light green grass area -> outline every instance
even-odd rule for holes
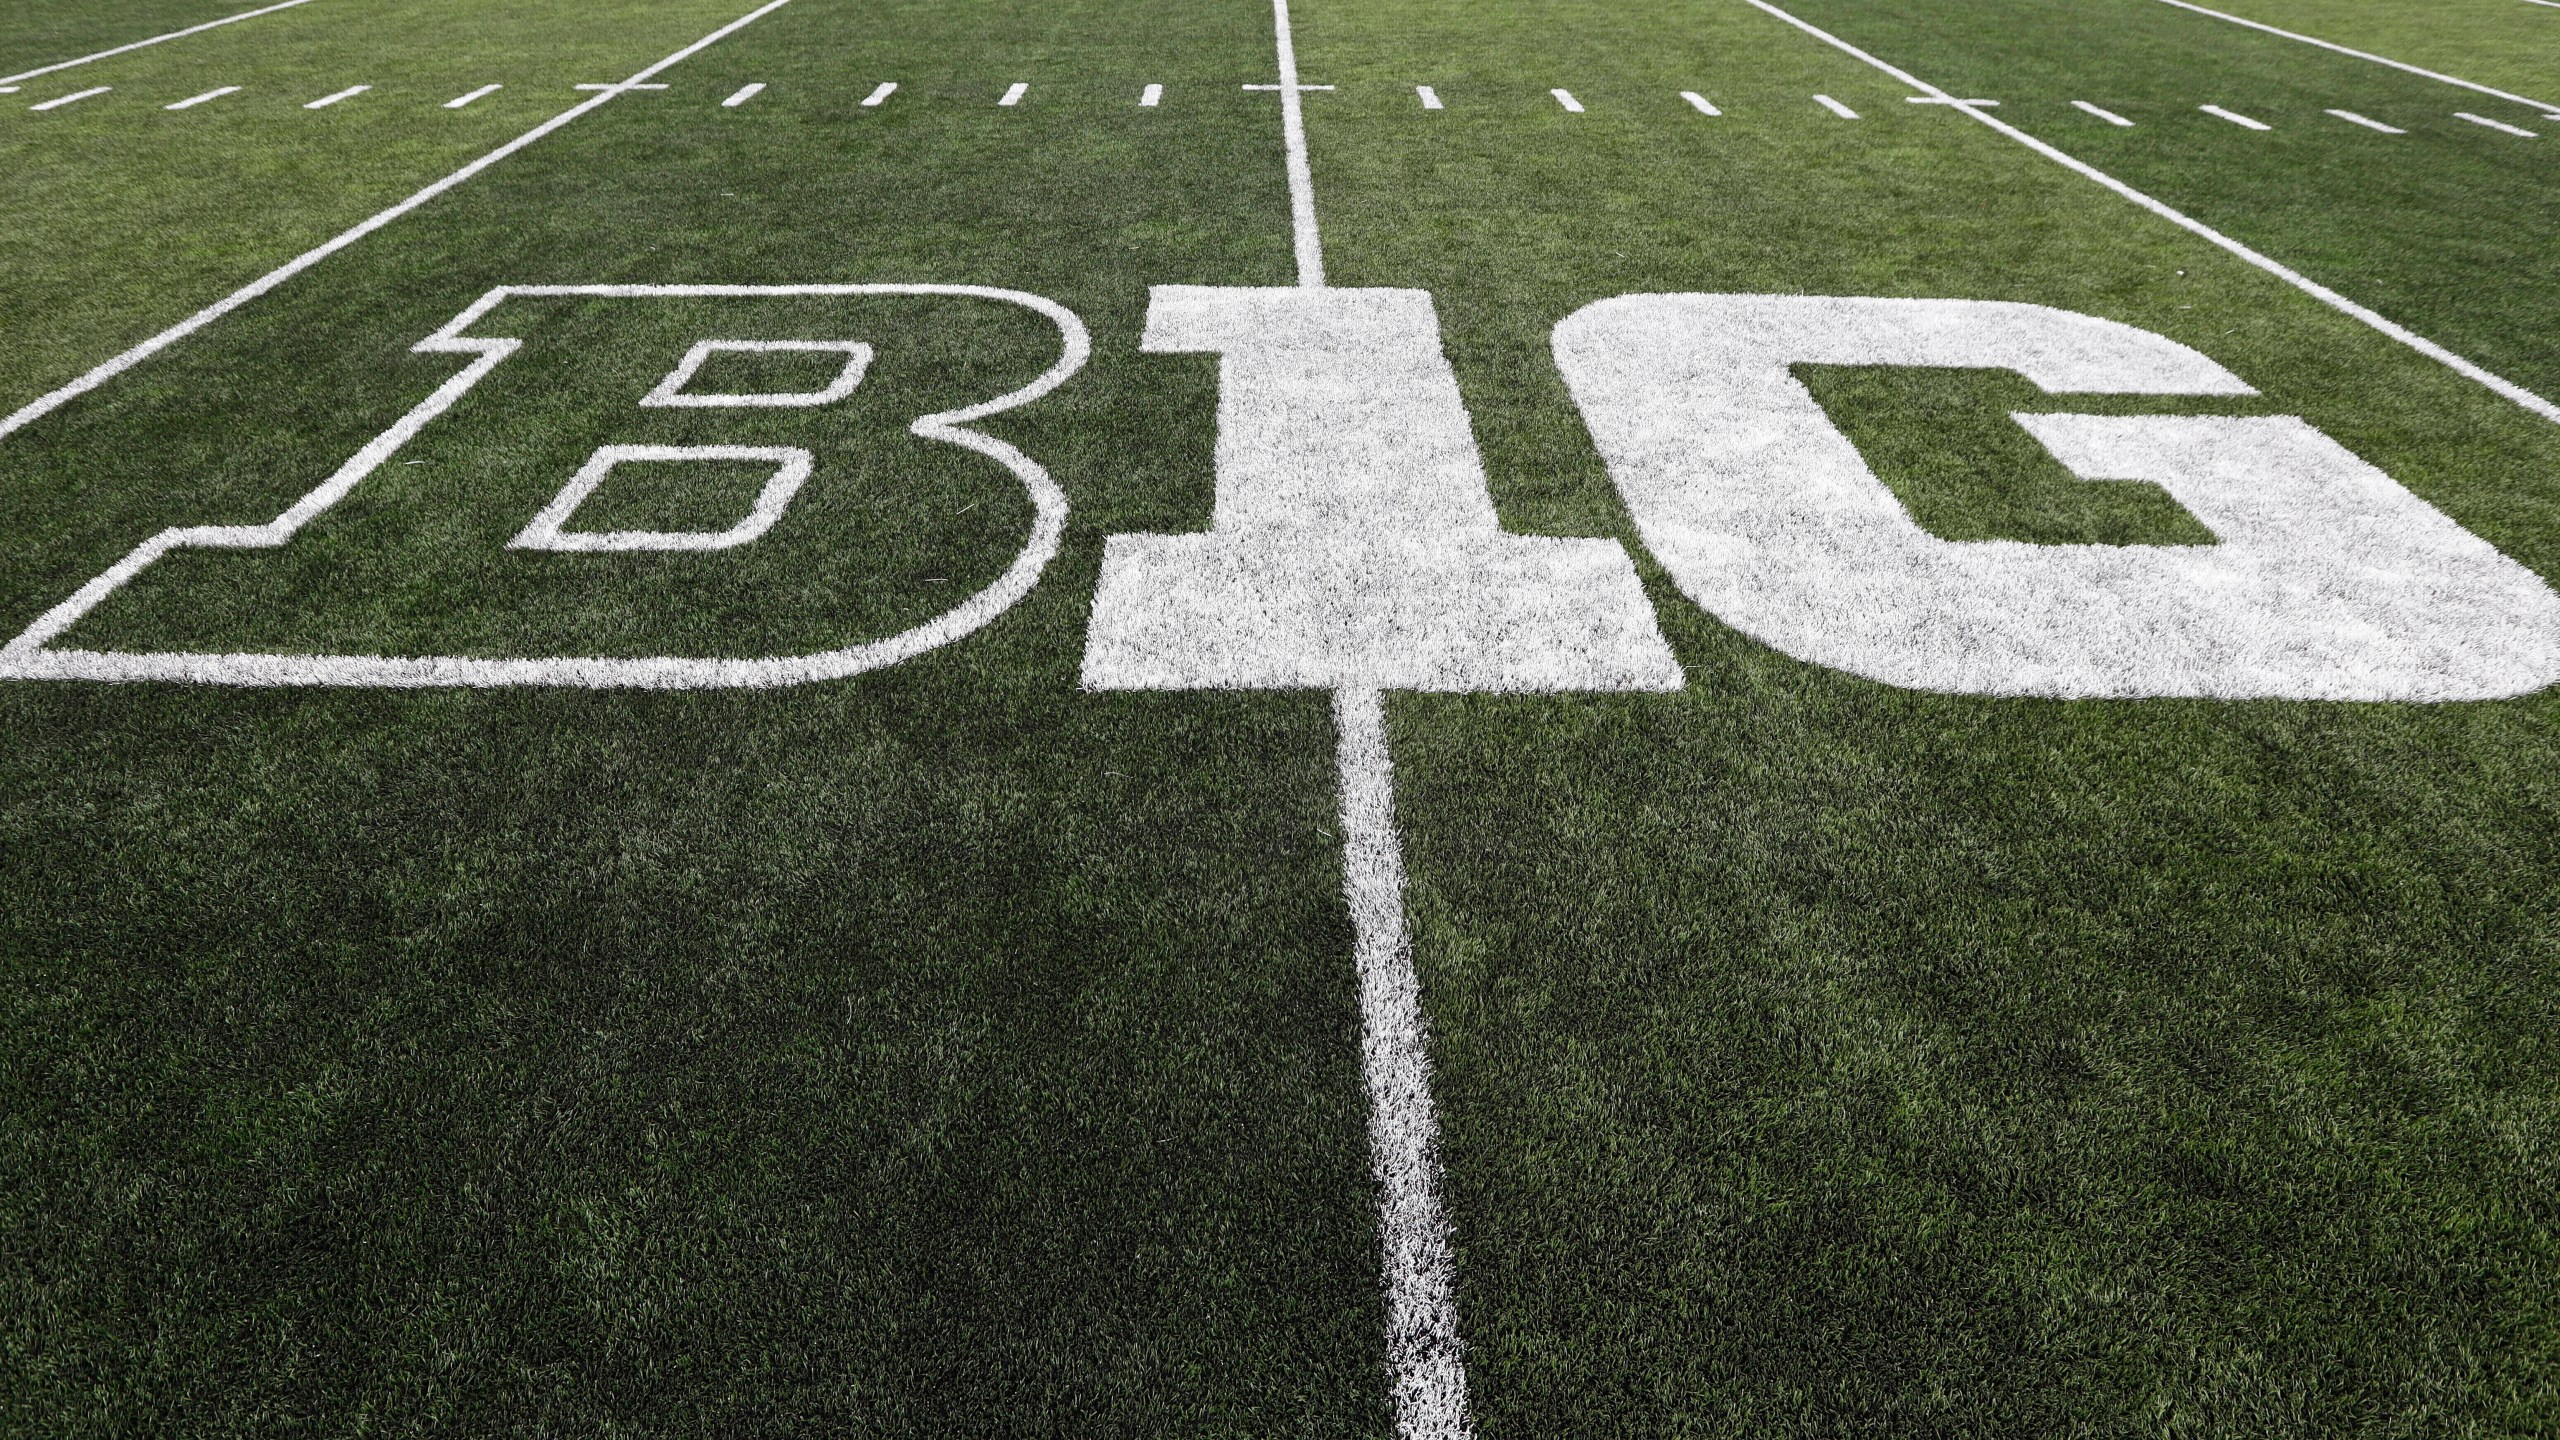
[[[2446,0],[2430,4],[2380,3],[2370,0],[2217,0],[2209,8],[2549,102],[2560,103],[2560,23],[2560,10],[2519,0]]]
[[[267,521],[463,367],[410,348],[497,285],[931,283],[1026,290],[1081,316],[1093,357],[1062,389],[982,426],[1049,469],[1071,504],[1064,548],[1029,596],[978,634],[874,674],[776,691],[392,690],[0,682],[0,1432],[54,1435],[1363,1435],[1391,1430],[1332,718],[1319,692],[1086,693],[1077,681],[1105,538],[1210,526],[1220,363],[1139,350],[1150,285],[1286,286],[1293,265],[1272,48],[1261,4],[797,1],[0,445],[0,635],[13,633],[164,527]],[[1691,605],[1644,550],[1555,368],[1554,326],[1591,301],[1651,291],[2023,300],[2128,322],[2194,346],[2263,392],[2211,400],[2046,395],[2008,372],[1805,366],[1799,374],[1926,530],[1953,539],[2192,546],[2211,537],[2157,486],[2075,481],[2006,417],[2014,411],[2300,415],[2528,568],[2560,577],[2560,428],[1745,4],[1298,0],[1314,192],[1332,284],[1428,289],[1509,530],[1626,543],[1687,678],[1677,694],[1387,698],[1478,1435],[2479,1437],[2545,1433],[2560,1413],[2560,715],[2551,696],[2447,705],[1976,698],[1905,690],[1788,658]],[[64,642],[105,650],[745,657],[847,646],[915,626],[1006,567],[1032,521],[1014,476],[906,426],[1024,382],[1058,353],[1045,322],[984,299],[511,299],[472,330],[525,348],[285,547],[173,554],[77,624]],[[12,405],[535,122],[750,8],[677,0],[466,6],[327,0],[120,71],[114,107],[0,116],[32,187],[0,269]],[[2149,4],[1803,2],[1800,12],[2550,395],[2549,147],[2443,122],[2441,87]],[[710,555],[541,555],[506,543],[601,444],[804,446],[819,470],[768,536]],[[743,413],[632,406],[701,337],[860,337],[872,370],[840,407]],[[713,528],[741,514],[761,471],[616,478],[583,527]],[[701,387],[809,388],[826,362],[730,357]],[[2314,121],[2326,104],[2426,116],[2394,138]],[[195,81],[253,85],[234,108],[160,112]],[[2193,113],[2202,101],[2269,111],[2262,136]],[[310,114],[293,98],[359,82],[385,93]],[[2121,133],[2068,108],[2079,97],[2135,115]]]

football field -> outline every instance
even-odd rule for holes
[[[2560,1434],[2560,5],[2548,0],[1489,0],[14,0],[0,31],[0,1435],[61,1436],[2489,1437]]]

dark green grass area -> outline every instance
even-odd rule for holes
[[[162,526],[270,517],[456,367],[407,348],[496,283],[934,281],[1021,286],[1077,309],[1099,338],[1090,370],[1042,405],[986,423],[1051,466],[1077,508],[1067,551],[1024,604],[959,646],[858,681],[774,693],[352,692],[13,685],[0,694],[0,814],[9,883],[0,928],[0,1428],[23,1434],[1377,1434],[1384,1427],[1372,1228],[1325,705],[1319,697],[1085,697],[1073,684],[1100,533],[1206,519],[1213,369],[1134,354],[1147,282],[1285,277],[1288,245],[1269,102],[1175,109],[1268,61],[1262,12],[892,9],[806,0],[679,72],[694,94],[632,97],[0,451],[8,601],[23,616]],[[649,317],[528,301],[524,369],[349,507],[349,537],[172,571],[98,636],[248,645],[585,641],[717,654],[765,628],[838,644],[899,628],[944,594],[900,587],[924,573],[980,581],[1022,541],[1021,491],[985,463],[903,451],[812,482],[807,519],[844,527],[803,585],[715,578],[751,615],[728,628],[645,557],[553,556],[620,590],[615,614],[482,564],[587,448],[706,423],[594,398],[672,363]],[[1047,363],[1045,328],[933,304],[864,310],[881,406],[818,438],[831,463],[929,409],[976,401]],[[988,100],[1014,72],[1107,77],[1087,101],[859,110],[845,72],[903,74],[974,47]],[[727,112],[711,101],[749,79],[772,83],[769,103]],[[1162,112],[1133,107],[1142,79],[1176,87]]]
[[[273,0],[125,0],[109,6],[90,0],[13,0],[5,18],[0,18],[0,76],[63,62],[259,8]]]
[[[1399,697],[1390,708],[1481,1429],[1485,1435],[2515,1435],[2547,1432],[2560,1407],[2554,1316],[2560,952],[2546,897],[2560,890],[2560,739],[2550,698],[2444,707],[2019,701],[1914,694],[1791,661],[1704,616],[1654,571],[1651,591],[1690,680],[1680,697]],[[1918,519],[1945,538],[2192,544],[2195,522],[2146,487],[2073,481],[2005,418],[2012,410],[2300,413],[2547,576],[2557,571],[2559,431],[1956,115],[1904,104],[1903,87],[1752,10],[1702,3],[1653,11],[1640,47],[1608,6],[1410,4],[1302,15],[1309,78],[1345,86],[1309,104],[1334,279],[1433,290],[1507,523],[1525,531],[1634,536],[1550,360],[1555,322],[1601,297],[1655,291],[1953,296],[2050,304],[2138,324],[2202,349],[2266,392],[2243,401],[2052,396],[1997,373],[1801,367],[1798,372]],[[1438,81],[1451,108],[1423,117],[1408,87]],[[1870,117],[1838,123],[1808,103],[1820,91]],[[1725,119],[1688,112],[1681,88],[1715,96]],[[1559,83],[1590,106],[1574,117],[1543,100]],[[2514,325],[2550,312],[2525,284]],[[2477,223],[2521,244],[2493,203]]]

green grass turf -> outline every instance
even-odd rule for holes
[[[1031,598],[979,636],[873,676],[776,693],[237,691],[166,686],[0,685],[0,1368],[0,1425],[33,1434],[1382,1434],[1379,1311],[1326,705],[1313,694],[1085,696],[1074,681],[1103,536],[1208,524],[1215,364],[1136,351],[1148,284],[1285,284],[1292,273],[1273,104],[1268,11],[1254,5],[795,5],[0,448],[0,613],[29,618],[161,526],[268,518],[456,368],[407,348],[495,283],[941,281],[1027,288],[1083,315],[1096,356],[1065,390],[989,425],[1051,467],[1076,506],[1065,551]],[[1691,608],[1635,550],[1690,685],[1677,696],[1390,699],[1481,1434],[2497,1435],[2535,1433],[2560,1409],[2554,1202],[2560,738],[2550,698],[2445,706],[1998,701],[1904,692],[1780,657]],[[1546,354],[1554,322],[1588,301],[1643,289],[2029,299],[2131,321],[2200,347],[2266,397],[2115,407],[2303,415],[2529,566],[2560,575],[2560,431],[1745,6],[1382,2],[1298,6],[1317,202],[1334,282],[1431,289],[1511,529],[1635,539]],[[529,347],[380,477],[281,552],[175,557],[72,633],[92,645],[736,653],[868,639],[1006,562],[1024,511],[1004,476],[900,438],[903,417],[995,389],[1047,362],[1039,329],[962,303],[864,301],[800,312],[870,329],[876,375],[840,416],[756,420],[829,464],[780,527],[721,567],[696,557],[512,557],[498,548],[587,448],[712,433],[614,401],[738,307],[514,302],[481,328]],[[2057,404],[1996,375],[1833,369],[1805,377],[1926,525],[1944,536],[2187,543],[2193,523],[2149,488],[2063,481],[1995,417]],[[2431,134],[2415,163],[2338,132],[2318,156],[2329,229],[2289,231],[2281,198],[2207,215],[2269,245],[2347,236],[2323,277],[2356,294],[2406,282],[2391,223],[2353,208],[2424,183],[2439,223],[2522,248],[2530,188]],[[2052,100],[2063,77],[2171,90],[2138,44],[2051,55],[2035,8],[1831,8],[1809,13],[1944,85],[2042,54]],[[2399,319],[2529,372],[2547,283],[2477,249],[2444,260],[2466,284],[2393,291]],[[2217,133],[2144,130],[2101,164],[2264,175]],[[2228,64],[2306,97],[2329,58],[2184,16]],[[620,74],[727,17],[661,4]],[[599,500],[636,524],[700,500],[643,484]],[[206,276],[143,276],[139,291],[174,314],[210,299]],[[604,43],[566,4],[524,20]],[[68,228],[31,264],[79,264]]]
[[[14,0],[5,17],[0,17],[0,76],[71,60],[262,7],[260,0],[131,0],[106,6],[91,0]]]
[[[2458,0],[2424,5],[2372,3],[2368,0],[2218,0],[2207,7],[2548,102],[2560,103],[2560,23],[2560,10],[2519,0]],[[2199,17],[2201,24],[2228,24]]]

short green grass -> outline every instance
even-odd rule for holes
[[[1290,239],[1262,6],[799,1],[0,447],[0,610],[11,631],[161,527],[269,518],[458,367],[408,348],[499,283],[950,282],[1023,288],[1076,310],[1096,350],[1067,388],[987,425],[1052,469],[1074,506],[1065,550],[1030,597],[979,636],[871,676],[780,692],[338,691],[0,683],[0,1429],[27,1434],[1385,1434],[1389,1426],[1328,709],[1320,694],[1086,695],[1076,675],[1103,537],[1209,523],[1216,364],[1137,348],[1150,284],[1288,284]],[[1925,526],[1951,538],[2194,544],[2194,522],[2152,487],[2071,481],[2004,419],[2021,408],[2301,414],[2544,576],[2560,575],[2560,431],[1746,5],[1299,1],[1315,181],[1333,282],[1431,290],[1509,527],[1629,542],[1690,683],[1677,695],[1389,699],[1480,1434],[2522,1436],[2557,1416],[2560,740],[2551,699],[2431,706],[1981,700],[1896,690],[1779,656],[1689,606],[1643,553],[1547,355],[1554,323],[1590,301],[1644,289],[1952,296],[2057,304],[2189,342],[2263,390],[2254,401],[2058,401],[2001,374],[1808,367],[1801,375]],[[850,643],[905,626],[1007,562],[1028,510],[1004,473],[902,432],[912,415],[989,394],[1048,363],[1046,327],[972,301],[508,303],[480,327],[527,350],[285,550],[176,556],[72,632],[93,646],[474,653],[749,654]],[[425,178],[747,9],[678,0],[461,8],[318,0],[308,55],[231,30],[263,88],[400,76],[374,109],[239,111],[193,132],[140,105],[0,118],[38,183],[3,267],[21,400]],[[2069,14],[2024,0],[1909,9],[1805,0],[1805,15],[2048,136],[2547,390],[2553,296],[2533,264],[2549,160],[2434,123],[2402,150],[2295,123],[2353,83],[2450,111],[2434,90],[2140,0]],[[509,553],[503,543],[593,446],[718,436],[811,446],[825,467],[774,533],[726,559]],[[841,412],[708,420],[624,403],[713,326],[858,329],[880,356]],[[725,471],[703,492],[618,480],[580,524],[710,523],[744,504]],[[2200,116],[2110,135],[2063,103],[2098,85],[2138,107],[2282,105],[2286,129],[2252,138]],[[166,202],[201,262],[161,264],[113,217]],[[98,83],[190,94],[192,40]],[[274,162],[306,177],[313,206],[218,183]],[[512,109],[443,113],[432,100],[497,78]],[[2189,94],[2204,64],[2262,98]]]

